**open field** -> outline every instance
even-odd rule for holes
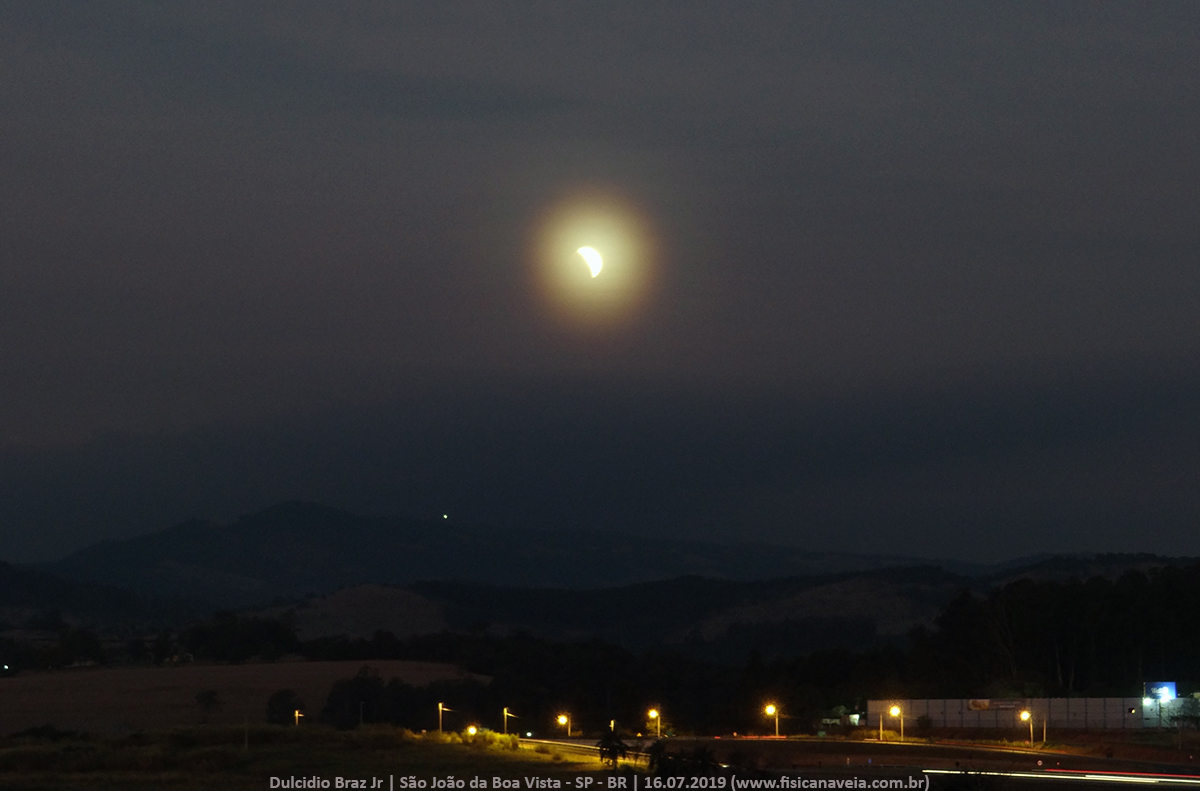
[[[11,737],[0,741],[0,787],[8,791],[62,791],[69,789],[118,789],[133,791],[165,788],[204,791],[211,789],[269,789],[272,777],[283,779],[320,777],[336,787],[336,777],[366,780],[368,789],[375,778],[387,790],[390,777],[490,777],[521,778],[530,776],[568,778],[583,772],[599,772],[600,764],[588,757],[508,749],[512,745],[478,739],[474,744],[441,743],[431,738],[424,739],[389,726],[368,726],[352,732],[339,732],[323,727],[254,726],[249,728],[203,726],[113,739],[59,739]]]
[[[198,725],[204,717],[195,695],[204,690],[216,690],[221,705],[209,712],[208,722],[214,726],[264,722],[267,698],[279,689],[293,689],[305,703],[310,718],[320,711],[334,682],[355,675],[364,664],[377,671],[384,680],[395,677],[416,686],[465,676],[456,666],[437,663],[389,660],[362,662],[288,662],[230,665],[189,664],[184,666],[93,668],[28,673],[0,679],[0,736],[47,724],[66,730],[112,735]]]

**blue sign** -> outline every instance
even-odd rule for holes
[[[1144,682],[1144,697],[1151,700],[1168,701],[1176,699],[1176,682]]]

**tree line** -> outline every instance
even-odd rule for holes
[[[913,629],[902,642],[869,650],[833,649],[792,656],[749,653],[738,666],[701,661],[679,653],[653,651],[637,654],[603,643],[551,643],[524,634],[505,637],[447,633],[400,639],[382,631],[370,639],[323,638],[305,643],[302,650],[311,658],[352,660],[409,659],[450,662],[493,678],[492,683],[461,693],[467,715],[485,720],[504,706],[531,713],[536,723],[550,723],[556,711],[572,711],[579,722],[599,727],[616,718],[631,731],[651,729],[644,712],[652,705],[661,709],[670,728],[701,733],[768,731],[762,712],[764,701],[778,702],[791,731],[814,730],[822,718],[862,709],[869,698],[975,697],[1139,696],[1144,681],[1177,680],[1184,695],[1200,687],[1200,565],[1129,572],[1114,580],[1101,577],[1063,582],[1020,579],[981,595],[966,590],[949,603],[930,626]],[[428,728],[434,707],[410,694],[413,708],[404,725]]]
[[[279,620],[222,614],[174,633],[163,633],[140,643],[139,661],[167,662],[182,655],[205,661],[238,662],[298,655],[314,660],[354,660],[368,666],[372,660],[397,659],[447,662],[490,679],[487,684],[472,680],[415,688],[367,673],[339,684],[321,710],[323,719],[342,727],[364,722],[391,722],[417,730],[435,728],[438,701],[457,711],[448,725],[473,723],[499,730],[504,706],[522,718],[512,724],[523,731],[553,732],[556,713],[570,712],[575,727],[598,732],[614,719],[629,733],[655,729],[645,715],[650,706],[661,710],[663,732],[764,733],[773,728],[761,712],[767,700],[781,707],[784,731],[814,730],[823,717],[862,709],[870,698],[1090,696],[1140,696],[1143,681],[1175,680],[1185,695],[1200,685],[1200,566],[1128,572],[1116,580],[1101,578],[1063,582],[1022,579],[984,593],[965,591],[946,605],[930,626],[917,628],[893,644],[861,650],[850,647],[792,655],[749,652],[736,663],[720,663],[664,650],[637,652],[602,642],[553,642],[525,634],[443,633],[404,638],[380,631],[370,639],[324,638],[304,642]],[[95,658],[97,644],[68,629],[62,643]],[[11,647],[0,642],[0,658]]]

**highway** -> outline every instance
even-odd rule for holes
[[[543,739],[521,738],[520,743],[523,749],[535,749],[540,745],[551,748],[565,756],[576,757],[574,756],[598,759],[599,753],[596,740],[566,739]],[[644,752],[639,752],[634,748],[638,742],[626,742],[629,747],[624,763],[645,765],[648,756]]]
[[[926,789],[985,789],[1019,786],[1023,789],[1056,788],[1078,784],[1109,785],[1116,783],[1131,785],[1200,786],[1200,768],[1191,763],[1172,763],[1077,755],[1046,750],[943,743],[855,741],[805,738],[699,738],[679,737],[668,739],[669,751],[687,754],[701,748],[708,750],[732,774],[740,770],[760,776],[842,779],[926,778]],[[522,740],[552,747],[565,755],[597,755],[594,740]],[[649,745],[653,740],[634,744]]]

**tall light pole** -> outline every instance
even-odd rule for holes
[[[904,720],[901,708],[898,706],[892,706],[889,713],[894,717],[899,718],[900,726],[900,742],[904,741]]]
[[[438,730],[440,733],[443,729],[443,712],[449,712],[454,711],[444,706],[443,702],[438,702]]]
[[[1020,720],[1029,724],[1029,741],[1031,748],[1033,745],[1033,718],[1031,712],[1027,710],[1020,711]]]
[[[648,717],[655,722],[656,730],[656,738],[661,738],[661,719],[659,711],[653,708],[648,711]]]
[[[774,718],[775,726],[775,736],[779,738],[779,708],[774,704],[768,704],[764,709],[764,713],[768,716]]]
[[[566,730],[567,738],[570,738],[571,734],[570,714],[563,713],[558,716],[557,721],[559,725],[565,726]]]
[[[507,721],[510,717],[513,718],[518,718],[517,715],[511,713],[507,707],[504,707],[503,712],[503,733],[507,735]]]

